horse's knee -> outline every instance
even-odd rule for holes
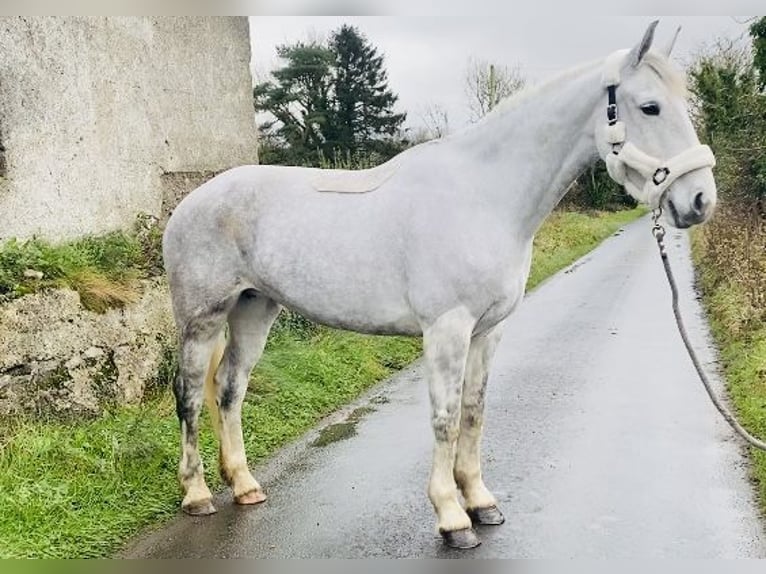
[[[459,423],[459,412],[455,409],[434,412],[432,416],[432,428],[436,442],[445,442],[451,444],[457,440],[460,432]]]

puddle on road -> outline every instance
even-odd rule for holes
[[[344,421],[330,425],[320,431],[319,437],[312,443],[312,447],[324,447],[337,442],[350,438],[356,434],[356,426],[365,415],[375,412],[375,408],[368,406],[358,408],[351,413]]]

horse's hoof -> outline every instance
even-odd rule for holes
[[[451,531],[440,531],[444,541],[450,548],[461,549],[470,549],[479,546],[481,542],[472,527],[459,530]]]
[[[218,512],[212,503],[211,499],[204,499],[202,500],[196,501],[182,505],[182,510],[187,514],[193,516],[206,516]]]
[[[245,493],[241,495],[235,496],[235,502],[240,505],[253,505],[258,504],[264,502],[267,498],[263,491],[259,489],[255,489]]]
[[[471,520],[474,525],[500,525],[505,522],[505,518],[501,511],[495,505],[485,508],[468,509],[467,512]]]

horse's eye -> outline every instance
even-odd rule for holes
[[[640,108],[644,114],[654,116],[660,115],[660,109],[659,105],[655,102],[651,102],[646,104],[641,105]]]

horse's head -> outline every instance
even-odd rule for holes
[[[600,155],[606,162],[610,175],[638,200],[655,208],[662,207],[669,223],[682,229],[703,222],[712,215],[716,202],[716,188],[712,170],[715,160],[708,146],[701,146],[688,112],[684,77],[670,65],[668,58],[674,41],[663,51],[650,51],[657,22],[652,22],[639,45],[628,51],[617,52],[606,59],[603,78],[605,96],[603,109],[599,111],[596,127],[596,140]]]

